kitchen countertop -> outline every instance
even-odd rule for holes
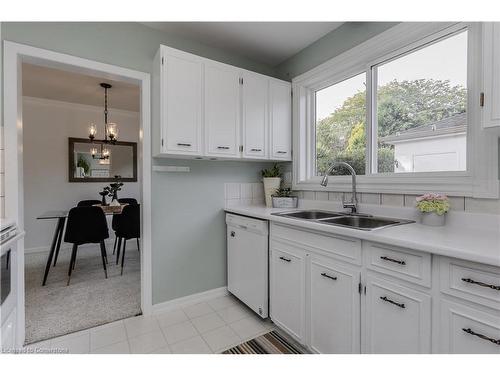
[[[224,208],[226,212],[243,215],[308,229],[350,237],[418,250],[444,256],[492,265],[500,267],[500,220],[496,217],[483,228],[477,224],[477,216],[471,216],[471,220],[476,220],[475,225],[464,225],[464,220],[453,225],[446,225],[442,227],[432,227],[414,223],[367,231],[318,223],[302,220],[271,215],[280,212],[291,211],[295,209],[286,209],[268,208],[260,206],[236,206]],[[487,220],[494,215],[482,215]],[[392,217],[399,217],[392,215],[385,215]],[[309,208],[298,208],[298,210]]]

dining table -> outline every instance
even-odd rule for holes
[[[51,265],[54,259],[53,266],[56,266],[58,256],[63,236],[65,225],[69,210],[50,210],[52,211],[47,211],[37,217],[38,220],[57,220],[53,237],[45,268],[42,285],[45,286]],[[119,215],[127,204],[122,204],[119,206],[110,206],[94,205],[100,207],[101,207],[106,215]]]

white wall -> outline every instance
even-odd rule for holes
[[[433,137],[403,141],[399,142],[395,144],[395,159],[400,163],[396,169],[395,172],[420,172],[443,171],[461,171],[466,170],[466,134],[458,134],[439,137]]]
[[[98,192],[109,183],[68,183],[68,137],[76,137],[87,138],[88,122],[103,123],[103,108],[36,98],[23,97],[24,146],[24,211],[26,233],[25,244],[26,251],[41,250],[49,247],[53,236],[55,220],[36,220],[37,216],[48,210],[67,210],[76,205],[79,200],[88,199],[100,199]],[[139,134],[139,113],[110,109],[110,121],[117,123],[119,128],[119,139],[124,141],[138,142]],[[125,183],[118,197],[133,197],[139,200],[139,183]],[[98,125],[98,138],[102,137],[103,127]]]

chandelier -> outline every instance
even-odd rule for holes
[[[97,159],[105,165],[104,161],[109,160],[111,153],[110,149],[107,145],[116,143],[118,134],[118,129],[116,123],[108,122],[108,91],[113,85],[106,83],[100,83],[100,85],[104,90],[104,139],[99,140],[100,146],[100,150],[97,149],[97,147],[92,147],[90,151],[93,159]],[[91,123],[89,127],[89,140],[93,143],[96,137],[97,133],[97,128],[95,124]]]

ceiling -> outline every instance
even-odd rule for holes
[[[58,69],[23,63],[22,70],[23,95],[27,96],[95,106],[104,106],[104,89],[98,85],[102,82],[106,82],[111,84],[112,88],[108,90],[108,104],[110,108],[139,112],[140,108],[140,90],[139,86],[128,83],[95,77],[76,73]]]
[[[244,56],[258,62],[272,66],[276,66],[331,31],[339,27],[342,22],[145,22],[147,26],[190,39],[194,40],[206,45]]]

